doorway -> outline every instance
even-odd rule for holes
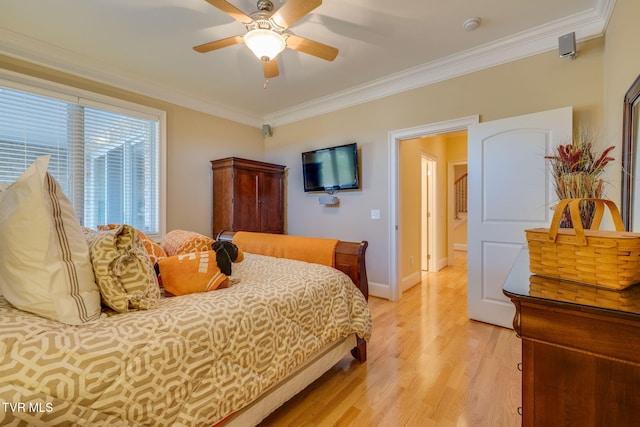
[[[390,131],[388,140],[389,156],[389,224],[389,300],[394,301],[400,300],[402,291],[401,287],[402,279],[399,266],[400,258],[400,247],[402,240],[400,233],[399,198],[400,191],[399,184],[399,150],[400,142],[408,139],[417,138],[444,133],[465,130],[471,125],[479,123],[479,116],[475,115],[453,120],[394,131]]]

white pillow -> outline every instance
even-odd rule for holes
[[[47,171],[49,156],[39,157],[11,186],[0,193],[0,282],[0,288],[4,296],[10,303],[18,308],[47,318],[74,325],[82,324],[98,319],[101,311],[99,291],[95,281],[87,245],[81,227],[70,202],[62,192],[60,186]]]

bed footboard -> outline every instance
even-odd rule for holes
[[[368,301],[368,282],[365,261],[365,255],[368,244],[368,241],[354,242],[348,242],[340,241],[336,247],[334,262],[335,267],[349,276]]]
[[[339,241],[336,247],[334,258],[334,264],[335,268],[343,272],[349,276],[368,301],[368,283],[365,260],[365,256],[368,245],[368,241],[354,242]],[[216,240],[231,241],[236,233],[232,231],[222,231],[216,236]]]

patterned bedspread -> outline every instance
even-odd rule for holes
[[[371,332],[371,317],[364,297],[345,274],[328,267],[296,261],[247,254],[244,262],[234,265],[231,288],[161,300],[160,309],[112,315],[86,326],[70,326],[45,319],[13,308],[0,295],[0,425],[97,425],[210,426],[254,400],[270,386],[292,371],[309,356],[329,342],[354,332],[368,340]]]

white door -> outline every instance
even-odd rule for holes
[[[556,146],[570,142],[572,133],[572,107],[559,109],[472,125],[468,129],[468,316],[472,319],[511,328],[515,310],[509,299],[502,294],[502,286],[517,256],[526,243],[525,228],[547,227],[552,213],[550,209],[557,199],[554,192],[552,179],[544,157],[551,154]]]

